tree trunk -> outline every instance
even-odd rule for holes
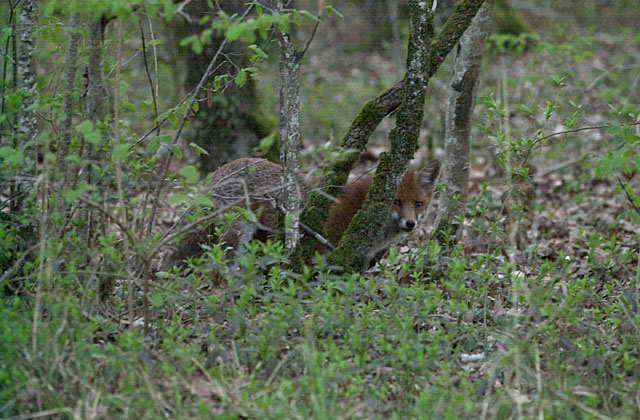
[[[299,227],[300,211],[302,204],[301,194],[297,182],[297,173],[299,169],[298,156],[300,148],[300,79],[299,81],[301,55],[296,51],[293,41],[288,33],[279,31],[281,53],[280,66],[280,131],[281,147],[280,158],[284,167],[282,183],[284,190],[285,236],[285,245],[287,249],[294,249],[299,241],[300,233]],[[277,8],[282,12],[283,6],[281,0]]]
[[[302,215],[302,222],[311,229],[317,232],[322,232],[323,224],[327,217],[329,208],[333,203],[332,197],[338,197],[342,191],[352,167],[358,159],[361,152],[365,150],[370,136],[383,119],[397,109],[400,104],[406,79],[398,82],[392,87],[365,105],[353,122],[342,141],[342,150],[353,150],[352,153],[345,154],[345,158],[335,163],[325,181],[323,191],[312,193],[306,205]],[[453,47],[458,41],[485,0],[464,0],[457,4],[456,9],[447,21],[438,35],[430,44],[427,67],[427,78],[432,77]],[[304,235],[293,258],[300,265],[309,259],[317,247],[317,241],[312,235]]]
[[[454,66],[454,75],[450,83],[445,132],[445,156],[441,181],[444,187],[440,192],[440,197],[435,225],[435,236],[442,245],[449,245],[459,239],[465,211],[468,192],[469,164],[469,143],[470,121],[473,110],[483,48],[487,35],[491,12],[494,1],[488,0],[480,9],[470,26],[461,38]]]
[[[407,73],[402,102],[398,110],[396,126],[389,135],[391,145],[389,153],[383,153],[380,159],[380,163],[366,201],[361,209],[357,212],[335,251],[330,256],[331,263],[338,264],[350,271],[357,271],[362,269],[371,257],[369,253],[373,244],[384,241],[384,227],[388,222],[393,200],[401,179],[418,147],[418,139],[424,112],[425,89],[429,78],[427,65],[429,43],[433,36],[433,22],[432,1],[410,0],[411,32],[408,50]]]
[[[20,33],[19,37],[20,45],[18,57],[18,72],[19,88],[23,91],[23,96],[20,108],[17,127],[22,138],[21,139],[24,145],[30,144],[29,149],[36,150],[32,143],[36,138],[38,133],[36,111],[35,104],[37,100],[36,81],[36,75],[33,63],[33,55],[35,48],[35,41],[33,34],[37,24],[37,12],[38,2],[33,0],[23,2],[20,14]]]
[[[76,29],[70,33],[66,62],[65,65],[65,87],[63,108],[64,112],[64,120],[62,130],[62,140],[59,146],[60,154],[60,159],[68,155],[72,136],[73,113],[73,108],[77,66],[78,46],[80,39],[80,34]],[[73,28],[77,28],[79,23],[79,14],[75,13],[70,17],[69,26]]]

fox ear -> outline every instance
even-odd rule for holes
[[[431,189],[435,183],[440,171],[441,163],[437,160],[433,160],[425,167],[421,169],[419,174],[420,182],[423,188],[427,189]]]

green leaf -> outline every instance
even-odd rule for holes
[[[275,134],[273,133],[268,136],[260,140],[258,148],[261,151],[266,151],[270,149],[274,143],[275,139]]]
[[[229,75],[225,74],[221,75],[218,75],[214,77],[213,84],[214,89],[218,90],[219,89],[221,88],[223,82],[227,80],[229,77]]]
[[[254,44],[248,46],[248,49],[252,51],[253,53],[252,59],[254,60],[261,59],[266,59],[269,57],[268,56],[261,48]]]
[[[0,158],[4,159],[6,162],[11,164],[15,166],[19,165],[23,162],[24,158],[24,154],[21,150],[8,147],[0,147]]]
[[[344,18],[344,15],[339,11],[332,6],[328,5],[326,8],[327,11],[329,16],[334,15],[338,16],[340,18]]]
[[[167,200],[170,205],[173,205],[181,203],[190,203],[194,200],[188,195],[183,193],[174,193]]]
[[[199,173],[197,169],[192,165],[188,165],[179,170],[179,174],[184,177],[186,183],[190,184],[194,184],[198,182],[199,178]]]
[[[303,16],[307,18],[309,20],[313,22],[315,22],[319,21],[319,18],[311,13],[305,10],[299,10],[299,13]]]
[[[229,27],[226,32],[225,37],[230,41],[234,41],[238,39],[244,35],[245,29],[243,25],[237,24]]]
[[[293,18],[293,22],[297,25],[301,25],[302,23],[302,15],[299,13],[302,11],[297,10],[293,10],[292,12]]]
[[[235,79],[235,83],[240,87],[242,87],[246,84],[247,78],[247,73],[245,69],[242,69],[238,74]]]
[[[192,35],[185,38],[180,41],[180,46],[186,46],[191,45],[191,46],[193,50],[196,54],[201,54],[203,50],[203,46],[201,41],[199,37],[196,35]]]
[[[95,127],[92,121],[86,120],[76,126],[76,130],[83,135],[86,141],[92,144],[96,145],[101,142],[101,135],[100,130]]]
[[[208,197],[203,195],[198,195],[200,196],[195,197],[194,201],[195,203],[203,206],[212,207],[215,205],[214,201]]]
[[[124,143],[114,147],[112,153],[112,159],[115,161],[120,161],[126,159],[129,153],[130,146],[126,143]]]
[[[193,142],[188,145],[200,156],[207,155],[210,154],[203,148],[195,143],[194,144]]]
[[[85,120],[76,126],[76,130],[82,134],[85,135],[90,132],[94,130],[94,126],[92,121],[88,120]]]
[[[75,190],[67,191],[62,193],[63,198],[69,203],[72,203],[76,201],[78,197],[82,196],[86,192],[93,190],[93,186],[83,183],[78,186]]]

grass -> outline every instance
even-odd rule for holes
[[[77,301],[51,302],[36,333],[27,306],[17,298],[4,298],[0,324],[2,336],[1,413],[42,412],[53,409],[81,418],[205,418],[215,415],[224,418],[308,418],[395,417],[453,418],[463,416],[493,418],[533,418],[543,413],[545,418],[631,418],[638,414],[638,306],[637,277],[625,280],[601,273],[602,267],[594,265],[589,275],[572,274],[574,263],[567,258],[541,262],[530,275],[519,271],[500,256],[483,254],[474,257],[454,256],[449,263],[449,277],[425,282],[430,273],[401,285],[393,269],[373,278],[316,273],[302,286],[276,262],[242,276],[223,289],[205,288],[190,274],[164,286],[168,298],[154,297],[154,320],[147,335],[140,329],[123,329],[122,320],[91,317],[77,311]],[[263,257],[261,246],[256,245],[255,261]],[[423,249],[418,255],[427,256],[434,250]]]

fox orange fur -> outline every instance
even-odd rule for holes
[[[399,186],[397,194],[394,200],[390,220],[385,224],[383,241],[375,246],[369,253],[367,262],[372,263],[384,253],[388,247],[414,229],[421,220],[429,203],[434,183],[439,171],[439,162],[435,162],[419,171],[411,167],[404,175]],[[335,204],[331,207],[328,218],[325,224],[325,232],[328,239],[335,247],[357,211],[362,207],[373,181],[373,176],[364,176],[346,186],[343,193]]]
[[[212,176],[212,189],[219,208],[231,206],[245,207],[258,215],[257,222],[236,221],[222,238],[213,238],[214,241],[221,240],[235,248],[252,238],[264,240],[271,236],[278,229],[281,219],[280,207],[283,199],[281,187],[283,168],[279,165],[264,159],[250,158],[241,158],[228,163],[217,169]],[[384,228],[384,241],[372,249],[369,261],[373,260],[374,256],[385,250],[396,240],[416,227],[424,213],[431,196],[432,186],[439,170],[439,163],[420,170],[410,169],[406,172],[400,184],[396,198],[393,203],[392,216]],[[363,204],[373,180],[373,176],[364,176],[346,186],[343,193],[331,208],[325,226],[325,237],[336,246],[355,214]],[[167,265],[177,264],[186,258],[202,252],[200,244],[210,242],[213,230],[209,228],[188,236],[178,250],[168,258]],[[306,191],[301,182],[303,197]]]

